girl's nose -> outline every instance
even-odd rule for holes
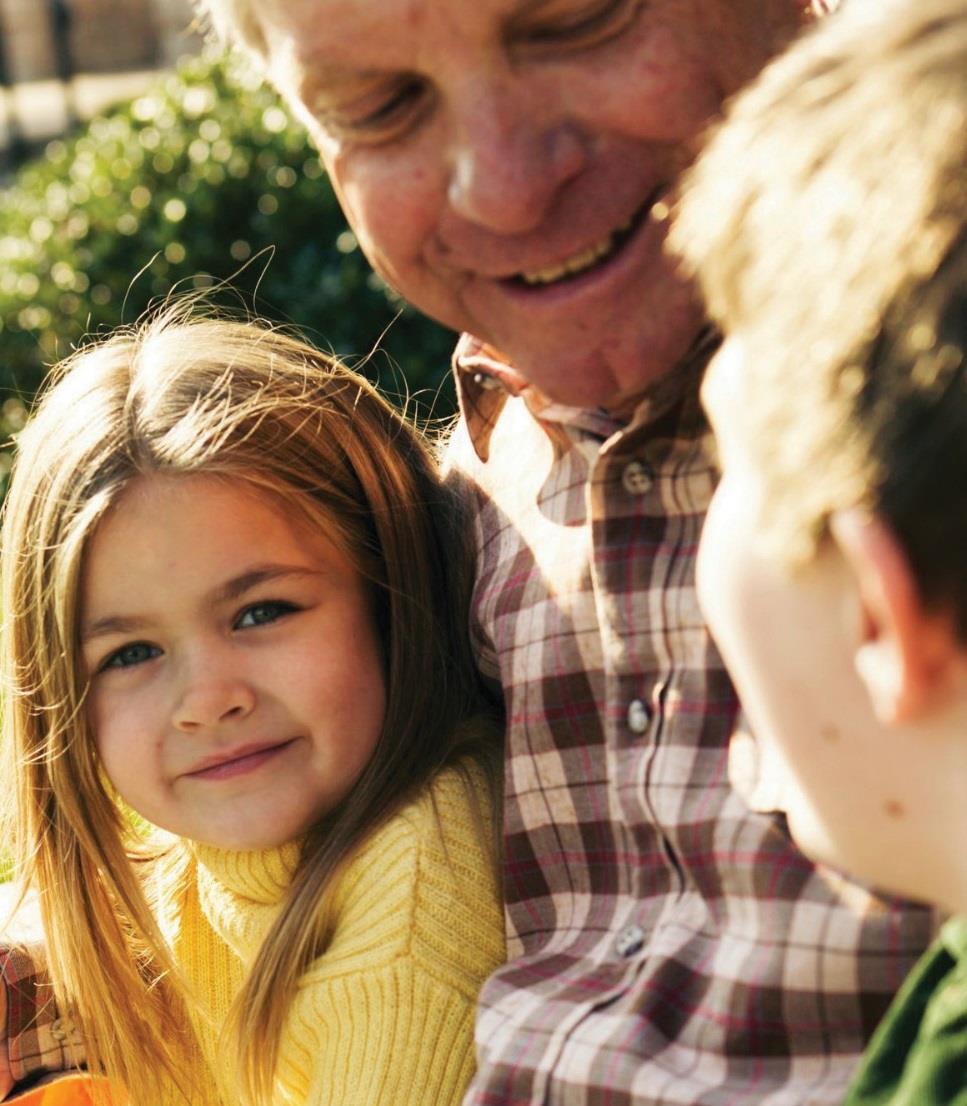
[[[173,723],[178,730],[188,733],[244,719],[254,709],[256,698],[254,690],[249,682],[236,676],[200,672],[192,676],[180,695],[173,714]]]

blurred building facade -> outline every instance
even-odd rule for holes
[[[193,26],[193,14],[190,0],[0,0],[0,45],[5,63],[7,81],[13,85],[61,77],[67,61],[71,72],[93,74],[148,69],[171,64],[177,58],[198,49],[199,37]]]

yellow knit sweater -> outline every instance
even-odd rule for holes
[[[483,979],[504,959],[503,923],[495,876],[460,774],[451,769],[440,773],[430,786],[364,845],[333,887],[331,944],[301,980],[281,1043],[275,1096],[279,1106],[457,1106],[474,1070],[473,1027],[476,997]],[[188,893],[169,903],[161,924],[205,1014],[195,1026],[204,1054],[198,1058],[201,1101],[207,1106],[220,1102],[213,1075],[219,1063],[219,1030],[267,929],[277,914],[297,861],[297,846],[241,854],[192,844]],[[474,779],[485,815],[489,802],[482,775],[475,768]],[[169,1102],[183,1102],[172,1087]]]

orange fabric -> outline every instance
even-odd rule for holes
[[[106,1080],[85,1075],[72,1075],[57,1078],[55,1081],[3,1100],[18,1106],[128,1106],[127,1097],[117,1090],[110,1087]]]

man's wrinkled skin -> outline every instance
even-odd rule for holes
[[[381,275],[425,313],[492,346],[545,395],[570,405],[625,410],[653,379],[682,359],[701,325],[701,306],[663,251],[669,194],[680,171],[692,159],[702,131],[721,106],[800,26],[810,5],[800,0],[439,0],[268,0],[257,9],[268,44],[270,71],[307,123],[362,248]],[[563,273],[568,263],[583,274]]]

